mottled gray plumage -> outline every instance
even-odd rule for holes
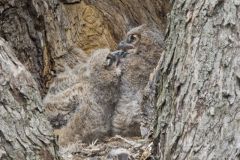
[[[79,64],[71,69],[67,69],[64,73],[60,74],[56,77],[54,82],[51,86],[47,95],[44,100],[47,114],[52,124],[56,128],[60,128],[58,131],[59,139],[61,144],[66,144],[80,139],[89,142],[95,139],[114,134],[119,134],[129,136],[135,136],[140,135],[140,126],[142,122],[142,116],[144,113],[143,103],[146,106],[143,100],[144,94],[144,89],[147,84],[150,75],[157,63],[163,50],[163,35],[156,29],[144,25],[136,28],[129,31],[126,38],[119,45],[119,50],[110,53],[108,49],[96,50],[89,59],[84,63]]]
[[[121,63],[120,65],[122,73],[120,85],[120,97],[118,103],[115,108],[113,119],[113,132],[116,134],[121,134],[129,136],[140,135],[140,126],[142,121],[143,107],[142,109],[144,89],[146,86],[149,79],[150,74],[157,65],[160,57],[163,50],[163,34],[159,31],[153,27],[143,25],[138,27],[134,28],[128,32],[126,38],[119,44],[119,48],[125,52],[129,53],[125,58],[121,59]]]
[[[53,125],[58,125],[54,127],[60,127],[57,134],[59,135],[59,140],[61,144],[67,144],[80,139],[87,142],[110,134],[111,126],[111,119],[114,111],[114,107],[118,100],[119,96],[119,90],[120,72],[116,65],[106,68],[106,57],[111,52],[107,49],[102,49],[94,52],[87,62],[86,64],[81,64],[70,69],[59,75],[51,86],[47,95],[44,100],[44,103],[46,108],[46,112]],[[60,121],[63,121],[60,125]]]

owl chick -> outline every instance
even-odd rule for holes
[[[113,133],[118,134],[122,134],[128,136],[136,136],[140,135],[140,129],[141,121],[143,113],[142,102],[143,101],[144,89],[148,82],[150,74],[157,65],[164,47],[164,38],[163,33],[158,30],[152,26],[150,27],[146,25],[141,25],[141,26],[134,28],[128,32],[125,39],[119,43],[119,48],[123,53],[127,52],[128,53],[125,58],[122,58],[119,65],[121,68],[122,73],[120,85],[120,97],[115,109],[113,117]]]
[[[108,49],[101,49],[94,52],[90,58],[88,59],[86,64],[81,64],[74,67],[59,75],[55,80],[44,100],[47,114],[52,123],[56,127],[60,128],[57,132],[59,136],[59,142],[61,145],[65,145],[80,139],[85,142],[90,142],[98,138],[109,135],[111,128],[111,119],[114,112],[114,107],[119,98],[119,83],[121,74],[116,64],[106,68],[106,59],[110,52]]]
[[[47,115],[51,119],[53,123],[62,123],[54,125],[62,128],[58,131],[60,144],[64,145],[79,139],[86,142],[112,134],[119,134],[129,136],[136,136],[140,135],[141,116],[143,113],[142,104],[144,92],[144,88],[147,84],[150,74],[160,58],[163,47],[163,36],[159,30],[143,25],[133,29],[128,32],[126,39],[119,44],[119,50],[111,53],[108,49],[99,50],[94,52],[92,56],[88,59],[86,63],[78,65],[59,75],[55,80],[44,100]]]

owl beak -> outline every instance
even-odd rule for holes
[[[132,49],[135,47],[131,44],[124,42],[126,41],[121,41],[118,45],[118,49],[122,50],[126,52],[128,51],[126,50]]]
[[[115,62],[116,62],[116,65],[117,67],[120,62],[120,59],[123,58],[125,58],[126,57],[128,53],[126,52],[121,51],[123,50],[117,50],[113,52],[112,52],[107,55],[105,63],[105,67],[109,67],[110,66]]]

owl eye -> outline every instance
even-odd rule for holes
[[[136,41],[137,41],[138,37],[138,35],[134,34],[132,34],[128,36],[127,39],[127,43],[132,43]]]

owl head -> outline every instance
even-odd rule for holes
[[[118,46],[118,49],[122,50],[130,54],[141,54],[141,52],[147,53],[148,49],[154,47],[152,46],[159,47],[157,46],[162,47],[163,43],[163,36],[161,32],[157,29],[155,27],[144,24],[142,25],[137,27],[130,30],[127,34],[124,40],[121,41]]]

